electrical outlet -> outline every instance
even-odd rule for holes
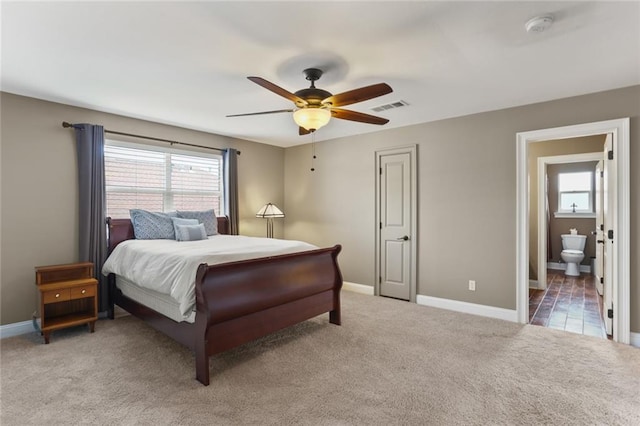
[[[469,290],[471,291],[475,291],[476,289],[476,281],[474,280],[469,280]]]

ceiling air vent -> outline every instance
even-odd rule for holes
[[[401,100],[390,103],[371,108],[372,111],[376,112],[380,112],[388,110],[402,107],[410,105],[405,101]]]

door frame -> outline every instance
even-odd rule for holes
[[[613,271],[613,281],[618,283],[618,293],[615,298],[614,329],[613,340],[625,344],[630,344],[630,132],[629,117],[611,120],[516,133],[517,188],[516,225],[516,301],[518,322],[528,324],[529,250],[529,221],[528,148],[529,144],[548,140],[570,138],[613,133],[614,156],[615,178],[617,189],[617,198],[615,202],[615,213],[612,219],[615,236],[613,247],[614,266]]]
[[[604,258],[606,251],[604,246],[606,241],[605,237],[604,222],[605,218],[604,211],[604,158],[597,163],[595,170],[596,172],[595,180],[596,179],[595,197],[596,225],[596,261],[594,266],[596,270],[592,271],[595,279],[595,283],[598,294],[602,295],[604,303],[604,277],[603,272],[605,268],[605,262]],[[606,325],[607,330],[607,334],[613,334],[608,331],[613,328]],[[598,243],[599,239],[603,243]]]
[[[547,288],[546,281],[547,283],[547,234],[546,229],[548,225],[545,202],[546,189],[545,180],[547,168],[548,164],[564,164],[586,162],[602,160],[603,152],[599,152],[560,155],[556,156],[539,157],[537,161],[538,185],[538,202],[538,231],[537,235],[538,247],[538,266],[537,270],[538,278],[538,289],[543,290]]]
[[[381,204],[380,189],[381,191],[380,178],[381,156],[410,153],[411,172],[410,176],[411,184],[410,190],[412,203],[411,212],[411,237],[409,241],[411,245],[411,256],[410,302],[415,303],[417,295],[417,289],[418,229],[417,215],[418,211],[417,170],[417,164],[418,146],[415,144],[406,146],[375,151],[375,204],[374,208],[375,212],[375,222],[374,224],[375,232],[374,287],[374,294],[380,297],[381,271],[380,259],[381,251],[380,240],[381,236],[380,229],[381,217],[380,212]]]

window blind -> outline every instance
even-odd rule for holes
[[[159,212],[165,212],[179,210],[207,210],[213,208],[218,216],[222,202],[222,157],[214,154],[187,153],[170,149],[150,149],[146,147],[107,141],[105,147],[105,164],[107,216],[114,218],[129,218],[129,209],[136,208]]]

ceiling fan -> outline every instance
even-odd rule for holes
[[[392,88],[385,83],[375,84],[334,95],[327,91],[315,87],[315,83],[323,74],[322,70],[315,68],[308,68],[303,71],[306,79],[312,83],[309,88],[298,90],[294,94],[260,77],[246,77],[251,81],[295,103],[295,108],[242,114],[227,115],[227,117],[233,117],[293,112],[293,119],[299,127],[299,135],[310,134],[328,123],[331,117],[370,124],[383,125],[390,121],[384,118],[340,108],[340,107],[375,98],[392,92]]]

